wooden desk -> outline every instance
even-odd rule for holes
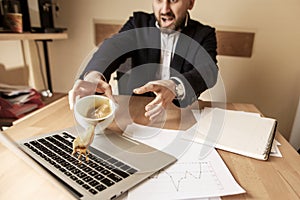
[[[282,144],[279,148],[284,158],[270,157],[269,161],[261,161],[249,158],[219,150],[218,151],[226,164],[237,181],[247,192],[246,194],[223,197],[222,199],[300,199],[300,158],[298,154],[284,138],[277,132],[276,139]],[[28,158],[20,156],[20,153],[12,148],[8,149],[4,144],[0,143],[0,199],[75,199],[56,180]],[[13,140],[17,140],[44,133],[62,129],[76,125],[73,115],[68,106],[67,98],[65,97],[31,114],[14,126],[6,130],[3,134],[9,135]],[[113,123],[109,128],[119,131],[132,121],[130,118],[139,123],[148,123],[147,119],[143,117],[143,107],[149,100],[149,98],[139,97],[130,98],[125,96],[117,96],[121,110],[116,114],[117,123]],[[172,105],[167,112],[167,122],[162,126],[166,128],[179,128],[184,129],[189,127],[195,120],[190,110],[187,109],[181,110]],[[255,112],[259,112],[253,105],[247,104],[235,104],[227,104],[227,109],[241,110]],[[210,103],[199,102],[200,106],[208,106]],[[124,105],[130,105],[130,109],[126,110]],[[198,104],[194,104],[193,108],[197,107]]]

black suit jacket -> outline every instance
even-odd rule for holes
[[[130,75],[127,84],[127,88],[130,94],[134,88],[139,87],[150,81],[155,80],[156,74],[160,64],[161,46],[160,38],[161,32],[155,25],[156,20],[154,14],[149,14],[141,12],[135,12],[124,25],[121,29],[119,33],[108,39],[106,39],[95,53],[82,74],[81,78],[87,72],[93,70],[101,71],[108,81],[112,73],[117,70],[126,59],[131,58],[131,67],[128,72]],[[180,107],[184,107],[195,101],[199,95],[207,89],[211,87],[216,83],[218,71],[216,56],[217,54],[216,50],[217,46],[216,41],[215,29],[211,27],[202,24],[189,18],[186,26],[183,28],[179,37],[170,68],[171,77],[174,76],[180,78],[184,84],[186,96],[183,100],[179,101],[175,100],[174,103]]]

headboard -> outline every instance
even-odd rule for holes
[[[251,32],[241,32],[229,31],[217,30],[216,33],[218,47],[217,49],[218,55],[228,56],[247,57],[251,57],[252,53],[253,46],[255,33]],[[103,22],[99,22],[95,21],[94,23],[95,33],[95,44],[97,45],[103,41],[104,39],[109,37],[115,33],[117,33],[121,27],[121,23],[111,22],[112,23]]]

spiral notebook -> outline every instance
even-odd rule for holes
[[[228,110],[217,108],[207,108],[207,107],[200,111],[193,111],[194,115],[198,122],[182,136],[182,138],[210,145],[223,150],[249,157],[261,160],[267,160],[269,157],[276,131],[277,125],[277,120],[275,119],[264,117],[257,113],[253,113],[249,112]]]

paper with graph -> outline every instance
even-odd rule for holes
[[[172,154],[178,158],[177,162],[166,169],[161,171],[150,178],[145,182],[129,192],[128,197],[129,200],[142,199],[182,199],[205,198],[243,193],[246,191],[239,186],[232,176],[230,172],[217,152],[214,148],[210,148],[207,154],[203,156],[201,153],[203,149],[208,147],[198,143],[193,143],[180,139],[180,146],[185,146],[185,151],[180,154],[172,150],[174,148],[165,148],[173,142],[177,136],[183,133],[183,131],[166,130],[166,129],[155,130],[155,128],[145,127],[141,128],[141,125],[132,124],[128,127],[127,132],[125,129],[125,135],[167,152]],[[156,134],[151,137],[138,137],[138,135],[143,135],[148,132],[156,132]],[[139,130],[143,131],[139,134],[138,129]],[[178,146],[178,140],[176,144],[175,146]],[[165,140],[165,144],[161,142]]]

